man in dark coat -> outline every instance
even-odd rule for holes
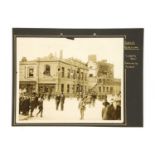
[[[25,97],[24,106],[23,113],[24,115],[28,115],[29,114],[30,100],[29,96],[28,95]]]
[[[110,105],[110,104],[107,100],[107,99],[106,97],[104,102],[103,103],[104,108],[103,106],[102,110],[102,118],[103,120],[107,120],[108,118],[107,111],[108,113],[108,109]]]
[[[57,111],[60,103],[60,99],[62,97],[58,94],[57,94],[55,99],[56,101],[56,109]]]
[[[60,97],[61,107],[62,112],[64,109],[65,96],[63,93],[62,93]]]
[[[23,113],[23,108],[24,96],[20,96],[19,101],[19,115],[22,111]]]
[[[96,94],[94,92],[91,96],[91,101],[93,106],[95,106]]]
[[[39,98],[38,94],[35,94],[35,106],[34,104],[35,110],[38,106],[38,98]]]
[[[30,99],[30,117],[33,117],[33,112],[36,106],[36,98],[35,93],[33,93]]]
[[[113,106],[113,102],[112,104],[108,106],[107,113],[107,119],[110,120],[116,120],[115,109],[114,104]]]
[[[117,105],[115,113],[116,116],[114,117],[118,120],[122,119],[121,118],[121,106],[119,105]]]
[[[40,112],[40,117],[43,117],[43,106],[44,96],[42,94],[42,96],[38,98],[38,106],[39,112],[38,110],[37,117]]]

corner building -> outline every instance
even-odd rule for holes
[[[26,90],[26,92],[30,93],[34,92],[41,93],[50,94],[54,96],[56,93],[60,93],[62,92],[68,97],[75,96],[79,93],[81,92],[86,94],[88,90],[87,85],[88,85],[87,78],[88,69],[85,63],[84,63],[77,59],[71,58],[67,59],[63,59],[62,57],[59,58],[55,57],[51,54],[48,56],[43,58],[39,58],[35,60],[29,61],[25,58],[24,58],[20,61],[19,70],[19,82],[20,80],[19,86],[20,90]]]

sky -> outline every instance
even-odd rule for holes
[[[107,62],[114,64],[114,74],[115,78],[122,78],[123,76],[123,48],[124,50],[123,43],[123,38],[76,38],[73,40],[68,39],[64,38],[41,38],[35,37],[37,38],[23,37],[17,37],[17,61],[20,61],[22,57],[27,57],[28,60],[32,60],[38,57],[42,57],[47,56],[51,53],[53,53],[53,55],[57,55],[59,58],[59,54],[62,49],[63,53],[63,58],[67,58],[72,57],[77,58],[83,61],[83,62],[87,62],[88,60],[88,55],[95,54],[97,57],[98,62],[100,60],[107,59]]]

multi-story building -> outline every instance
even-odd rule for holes
[[[88,69],[85,63],[84,63],[77,59],[71,58],[67,59],[63,59],[62,56],[62,51],[60,57],[61,58],[54,57],[51,53],[48,57],[40,58],[39,58],[35,60],[29,61],[24,58],[20,61],[19,69],[19,73],[20,89],[24,89],[28,92],[51,93],[50,94],[60,93],[62,92],[67,96],[71,96],[75,95],[80,92],[85,93],[86,93],[88,89],[87,87],[88,83],[87,79]]]
[[[114,76],[114,72],[113,68],[114,68],[113,64],[108,63],[106,60],[103,60],[98,62],[97,73],[97,80],[96,91],[98,92],[98,96],[101,98],[105,95],[112,94],[118,94],[121,90],[121,80],[119,79],[115,79]]]
[[[77,96],[80,92],[84,94],[88,92],[95,92],[99,98],[106,94],[117,94],[121,89],[121,83],[120,79],[115,79],[114,76],[113,64],[107,63],[107,60],[97,61],[96,59],[96,55],[88,55],[88,62],[84,63],[77,59],[73,58],[63,59],[63,53],[64,52],[60,51],[60,57],[58,58],[52,54],[46,57],[40,58],[35,59],[30,61],[23,57],[19,64],[19,82],[20,92],[24,91],[25,92],[34,92],[51,94],[52,95],[63,92],[67,96]]]

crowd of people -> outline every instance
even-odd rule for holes
[[[111,99],[110,104],[107,100],[107,98],[106,96],[103,103],[102,114],[102,119],[105,120],[120,120],[121,118],[121,95],[119,92],[115,97]]]
[[[27,116],[33,117],[33,113],[34,109],[35,109],[39,108],[38,109],[37,117],[40,113],[40,117],[44,116],[43,115],[43,104],[44,96],[43,94],[39,94],[39,95],[35,93],[30,94],[26,93],[22,93],[24,94],[20,94],[19,101],[19,114],[21,114]]]
[[[32,117],[34,117],[34,112],[35,108],[37,110],[36,117],[39,115],[41,116],[39,117],[43,117],[43,107],[45,98],[47,98],[50,102],[51,96],[49,95],[33,93],[32,94],[24,93],[22,94],[20,94],[19,103],[19,114],[22,115]],[[112,98],[110,102],[108,100],[106,94],[104,97],[102,105],[101,114],[101,118],[104,120],[120,120],[121,118],[121,93],[119,93],[114,97]],[[80,95],[77,96],[77,100],[79,103],[78,107],[80,112],[80,119],[83,120],[85,115],[85,110],[86,112],[87,107],[94,107],[95,109],[95,102],[97,98],[97,96],[95,93],[91,93],[93,94]],[[54,96],[55,100],[55,104],[56,110],[59,110],[64,111],[65,97],[66,96],[62,93],[58,93]]]
[[[117,95],[112,98],[110,102],[108,102],[107,95],[104,95],[103,104],[102,102],[103,108],[102,106],[101,114],[102,120],[120,120],[121,118],[121,95],[120,91]],[[89,105],[89,108],[92,104],[94,108],[95,105],[96,95],[92,95],[94,94],[90,95],[86,95],[82,98],[81,99],[80,103],[79,101],[80,117],[81,115],[80,119],[83,120],[84,118],[85,112],[88,106],[86,105]]]

